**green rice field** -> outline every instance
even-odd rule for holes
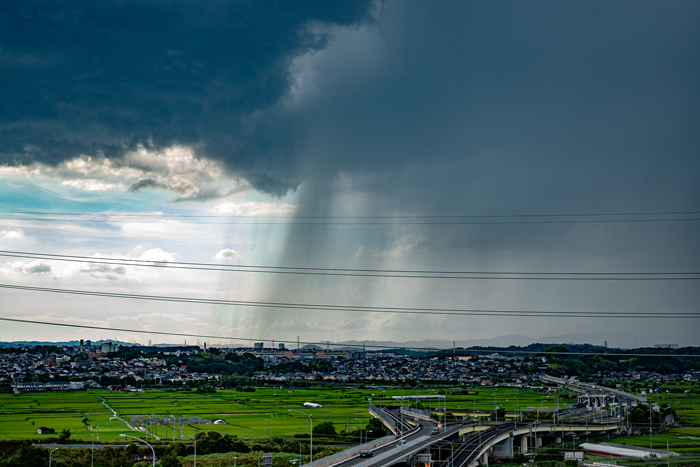
[[[141,392],[88,391],[84,392],[56,392],[0,395],[0,438],[38,438],[37,429],[44,425],[56,430],[69,429],[76,439],[90,442],[93,438],[109,442],[117,441],[120,433],[133,435],[138,433],[129,429],[124,421],[128,422],[135,416],[145,418],[149,416],[199,417],[210,420],[224,419],[226,425],[213,425],[211,429],[241,437],[288,436],[308,432],[308,419],[303,415],[288,409],[300,410],[311,415],[314,421],[332,421],[338,431],[359,428],[360,422],[365,425],[370,417],[367,409],[368,399],[377,405],[399,404],[390,397],[402,395],[438,395],[438,389],[423,389],[414,391],[390,389],[258,389],[253,393],[222,390],[214,394],[199,394],[195,392],[157,390]],[[478,395],[455,395],[447,388],[447,410],[458,415],[474,416],[474,411],[493,411],[496,404],[512,411],[521,406],[554,407],[554,397],[534,392],[514,389],[488,389],[476,388]],[[157,437],[170,439],[191,436],[202,430],[209,430],[210,425],[179,425],[175,431],[172,426],[156,425],[154,433]],[[316,409],[303,407],[303,402],[316,402],[324,407]],[[443,407],[435,398],[433,402],[423,401],[428,406]],[[82,423],[83,418],[89,419],[89,425]],[[110,408],[123,420],[116,418]],[[571,402],[568,398],[562,404]]]
[[[367,408],[369,398],[376,405],[398,404],[391,396],[438,395],[438,389],[403,390],[397,389],[278,389],[264,388],[249,393],[223,389],[213,394],[199,394],[194,391],[155,390],[142,392],[84,391],[0,395],[0,438],[30,438],[53,437],[57,435],[37,435],[37,428],[44,426],[60,431],[69,428],[75,440],[110,442],[118,441],[120,433],[141,437],[149,435],[143,431],[133,431],[125,424],[135,416],[145,418],[149,416],[199,417],[209,420],[224,420],[224,425],[186,425],[177,427],[160,425],[147,428],[158,438],[173,439],[192,436],[198,432],[210,429],[244,438],[261,438],[265,435],[287,437],[307,432],[309,428],[307,416],[289,409],[302,411],[312,416],[314,422],[332,421],[339,433],[347,428],[354,430],[367,423],[370,417]],[[528,389],[475,387],[470,395],[460,394],[458,389],[441,389],[447,396],[447,411],[459,416],[490,416],[496,405],[506,409],[513,417],[516,410],[550,410],[556,406],[556,396]],[[660,402],[672,402],[683,422],[683,426],[655,436],[653,442],[656,448],[668,442],[682,450],[688,445],[700,444],[700,396],[689,394],[661,394]],[[630,445],[649,446],[648,436],[616,439]],[[562,408],[576,401],[574,394],[570,397],[559,396],[559,404]],[[303,407],[303,402],[314,402],[324,406],[318,409]],[[434,399],[424,405],[435,408],[443,404]],[[90,424],[82,423],[86,417]]]

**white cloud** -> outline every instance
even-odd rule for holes
[[[37,260],[30,262],[19,261],[8,263],[6,267],[0,269],[0,274],[12,277],[28,276],[32,277],[58,279],[68,282],[72,285],[79,285],[81,278],[100,281],[138,282],[146,278],[156,278],[162,272],[160,269],[146,268],[124,264],[92,263],[87,262],[81,263],[53,263],[42,260]],[[159,248],[154,248],[142,251],[138,248],[127,254],[114,253],[110,254],[93,254],[92,258],[109,259],[138,260],[152,262],[171,262],[175,260],[176,253],[167,252]],[[76,278],[79,282],[75,283]]]
[[[79,179],[75,179],[71,180],[66,180],[62,182],[62,186],[68,186],[79,189],[83,191],[94,192],[117,191],[122,191],[125,189],[124,185],[117,183],[105,183],[92,179],[87,179],[83,180]]]
[[[191,148],[180,146],[175,146],[158,151],[141,146],[119,159],[111,159],[107,157],[94,157],[83,155],[63,162],[56,166],[50,166],[37,162],[27,166],[15,167],[0,167],[0,175],[12,175],[41,176],[62,181],[62,185],[88,192],[123,191],[129,190],[134,192],[149,189],[173,191],[179,195],[176,201],[215,199],[232,194],[248,191],[250,187],[247,182],[230,177],[220,162],[197,156]]]
[[[91,278],[101,280],[110,280],[114,281],[121,280],[133,281],[135,278],[129,275],[126,267],[122,265],[96,264],[88,264],[88,265],[80,269],[80,272],[91,277]]]
[[[231,261],[235,261],[241,259],[241,255],[237,252],[231,249],[227,248],[218,252],[215,257],[219,260]]]
[[[213,212],[222,214],[246,216],[254,216],[288,214],[294,213],[298,206],[290,204],[282,204],[267,202],[224,202],[213,208]]]
[[[157,262],[174,262],[177,253],[170,253],[165,251],[160,248],[155,248],[144,251],[138,258],[131,258],[141,260]]]
[[[20,229],[18,230],[4,230],[0,231],[0,236],[4,238],[11,239],[19,238],[23,236],[24,235],[24,231]]]
[[[80,273],[93,279],[102,280],[134,282],[139,281],[142,273],[142,268],[128,265],[97,263],[87,263],[79,269]],[[176,254],[167,252],[159,248],[154,248],[145,251],[140,254],[133,252],[125,255],[118,253],[113,253],[110,255],[94,254],[93,258],[104,258],[158,262],[174,262]]]

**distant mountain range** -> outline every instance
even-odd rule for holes
[[[610,334],[610,335],[592,333],[588,334],[569,334],[557,336],[534,338],[521,335],[513,335],[482,339],[472,339],[452,341],[433,339],[418,341],[397,342],[393,341],[344,341],[338,344],[343,345],[356,346],[365,344],[368,350],[383,346],[390,347],[429,348],[448,349],[454,347],[468,348],[473,347],[495,347],[500,348],[512,346],[523,347],[538,343],[555,345],[560,344],[588,344],[592,346],[605,347],[607,342],[609,348],[618,348],[625,349],[641,347],[651,347],[659,343],[650,336]]]
[[[524,347],[534,344],[547,344],[551,345],[562,344],[588,344],[592,346],[603,347],[608,343],[608,347],[624,349],[643,347],[652,347],[656,344],[662,344],[651,336],[635,334],[626,335],[618,334],[603,334],[591,333],[589,334],[569,334],[558,336],[535,338],[519,335],[513,335],[482,339],[472,339],[453,341],[434,339],[428,339],[420,341],[407,341],[403,342],[370,340],[366,341],[351,340],[338,342],[328,342],[331,348],[338,349],[346,345],[348,349],[357,350],[358,346],[366,346],[367,350],[378,350],[382,348],[390,348],[403,347],[417,349],[449,349],[455,347],[469,348],[474,347],[484,347],[503,348],[512,346],[519,347]],[[58,342],[32,341],[0,342],[0,346],[25,345],[25,346],[52,345],[61,346],[66,345],[71,346],[80,345],[78,340]],[[99,340],[91,343],[95,345],[100,345],[105,342],[111,342],[125,346],[141,345],[140,344],[113,340]],[[327,344],[320,343],[314,347],[325,348]],[[169,346],[178,344],[152,344],[156,346]],[[293,342],[288,344],[290,349],[296,348]]]

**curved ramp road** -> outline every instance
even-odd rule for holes
[[[462,426],[448,427],[446,431],[441,431],[439,434],[431,435],[432,430],[436,427],[436,423],[418,419],[418,424],[419,428],[403,437],[403,444],[398,436],[396,441],[381,447],[372,451],[373,456],[369,458],[362,458],[358,456],[340,463],[334,465],[333,467],[354,467],[387,466],[404,460],[409,456],[420,452],[432,444],[440,440],[451,437],[457,434]]]

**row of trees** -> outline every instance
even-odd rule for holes
[[[309,454],[309,444],[308,435],[299,435],[294,438],[273,437],[262,440],[243,440],[231,435],[211,431],[197,433],[196,438],[198,455],[233,453],[244,455],[251,453],[280,453]],[[143,448],[134,443],[124,448],[101,447],[93,452],[89,449],[64,449],[53,455],[53,465],[59,467],[86,467],[90,465],[94,454],[94,464],[106,467],[139,467],[146,464],[138,460],[151,456],[150,448]],[[47,467],[49,450],[39,447],[33,447],[31,440],[0,440],[0,467]],[[372,418],[363,431],[359,430],[338,433],[331,421],[317,423],[314,427],[315,440],[359,442],[361,436],[369,441],[385,435],[386,430],[379,420]],[[161,467],[181,467],[183,456],[191,456],[194,452],[194,443],[178,442],[169,444],[163,443],[153,445]],[[314,453],[321,456],[329,453],[328,448],[319,447]],[[59,436],[70,436],[70,431],[64,430]],[[239,464],[245,466],[245,461]]]
[[[680,374],[692,369],[700,369],[700,359],[683,359],[667,355],[661,355],[652,357],[646,356],[636,356],[632,355],[628,357],[592,355],[566,355],[569,351],[565,346],[554,346],[537,355],[547,357],[549,367],[547,373],[553,376],[591,376],[599,372],[638,371],[656,372],[662,374]]]

